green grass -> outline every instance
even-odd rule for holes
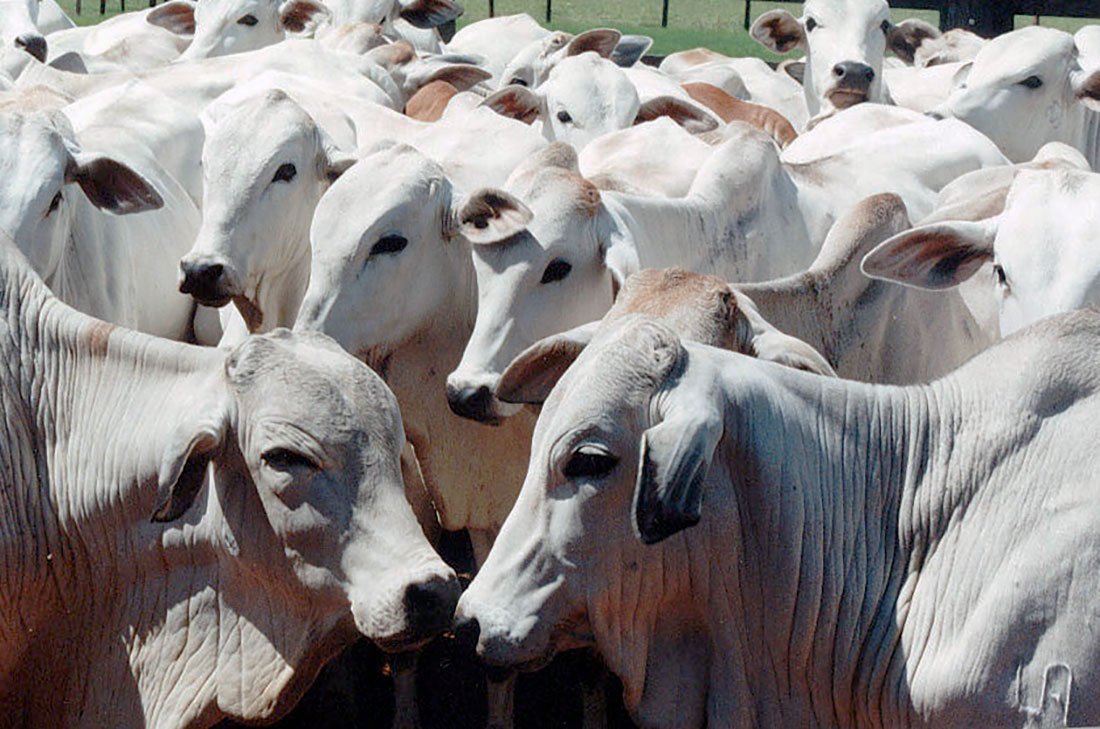
[[[662,0],[553,0],[552,28],[573,32],[598,27],[614,27],[624,32],[648,35],[656,40],[651,53],[662,55],[678,50],[703,46],[734,56],[778,57],[753,41],[742,27],[745,7],[744,0],[670,0],[669,28],[660,28]],[[119,0],[107,0],[107,15],[98,15],[99,0],[83,0],[83,14],[75,14],[75,0],[59,0],[63,8],[81,25],[89,25],[119,13]],[[545,20],[546,0],[495,0],[496,15],[527,12],[541,22]],[[460,20],[460,26],[488,17],[488,0],[463,0],[467,12]],[[782,7],[799,16],[801,4],[777,2],[752,2],[753,19],[771,8]],[[1043,17],[1042,24],[1072,32],[1091,21]],[[920,17],[934,24],[938,23],[938,13],[900,9],[892,12],[895,22],[910,17]],[[1017,27],[1034,23],[1031,16],[1016,16]],[[128,11],[145,7],[147,0],[127,3]]]

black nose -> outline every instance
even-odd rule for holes
[[[869,65],[858,62],[846,61],[835,65],[832,72],[838,80],[838,86],[867,91],[875,77],[875,72]]]
[[[480,634],[480,626],[476,617],[463,616],[456,619],[453,631],[457,644],[462,647],[472,650],[476,647]]]
[[[493,393],[487,385],[458,388],[447,386],[447,398],[450,409],[458,416],[489,424],[496,424],[497,420],[492,413]]]
[[[228,303],[230,297],[226,289],[225,272],[224,265],[218,263],[181,261],[180,266],[183,275],[179,288],[181,293],[190,294],[202,304],[210,306],[222,306]]]
[[[945,119],[944,115],[936,111],[928,111],[925,115],[935,120],[943,120]]]
[[[411,584],[405,589],[404,604],[409,625],[413,632],[420,636],[431,636],[442,633],[452,626],[460,592],[457,578],[453,577],[446,579],[439,577],[434,577],[427,581]]]
[[[25,34],[17,37],[14,42],[15,46],[23,50],[41,62],[45,63],[47,54],[47,41],[43,36],[34,34]]]

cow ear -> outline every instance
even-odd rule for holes
[[[481,104],[504,116],[512,118],[527,124],[531,124],[541,116],[545,116],[545,101],[542,96],[526,87],[515,85],[509,85],[488,96]]]
[[[786,53],[804,44],[804,32],[801,23],[787,10],[778,9],[769,11],[760,16],[752,26],[749,33],[757,42],[778,53]]]
[[[424,81],[420,83],[419,88],[422,88],[428,84],[438,81],[449,83],[459,91],[465,91],[479,83],[487,81],[492,78],[492,73],[476,65],[462,64],[449,64],[432,72]]]
[[[978,222],[954,221],[921,226],[894,236],[882,243],[865,256],[861,265],[863,272],[870,277],[905,284],[913,287],[934,290],[954,287],[969,278],[985,263],[993,259],[993,242],[997,231],[998,217]]]
[[[610,56],[610,60],[620,67],[627,68],[634,66],[653,45],[655,39],[644,35],[623,35],[616,45]]]
[[[533,217],[531,210],[517,198],[499,189],[485,188],[470,195],[456,214],[459,231],[473,244],[490,244],[500,242],[522,231],[529,224]]]
[[[641,269],[640,261],[636,247],[633,241],[618,230],[613,230],[603,248],[603,261],[612,278],[612,290],[613,298],[617,298],[618,293],[622,288],[629,277]]]
[[[644,432],[641,438],[640,453],[633,504],[633,526],[639,539],[647,545],[655,544],[700,522],[704,490],[704,482],[723,430],[722,418],[711,403],[701,401],[688,408],[686,403],[678,403],[674,413]]]
[[[163,200],[151,183],[125,164],[110,158],[79,152],[73,156],[66,174],[66,181],[78,183],[92,205],[119,215],[144,212],[163,208]]]
[[[604,28],[585,31],[574,37],[569,41],[566,52],[566,56],[575,56],[585,52],[594,52],[605,58],[609,58],[614,51],[622,36],[621,32],[617,30]]]
[[[208,466],[221,450],[228,427],[228,410],[222,409],[215,417],[197,427],[181,428],[177,430],[164,453],[158,471],[158,490],[157,505],[151,516],[151,522],[158,523],[175,521],[184,515],[194,502],[206,481],[208,473]]]
[[[914,62],[916,51],[925,40],[939,38],[942,34],[939,29],[927,22],[917,19],[907,19],[896,25],[890,24],[886,36],[887,48],[909,65]]]
[[[806,66],[805,61],[792,61],[787,63],[781,64],[783,71],[791,78],[801,85],[804,85]]]
[[[516,404],[542,404],[565,372],[572,364],[591,340],[600,322],[595,321],[541,340],[524,351],[513,360],[504,371],[496,387],[496,396],[500,401]]]
[[[196,25],[194,12],[196,6],[189,0],[173,0],[149,11],[145,17],[146,22],[164,29],[174,34],[182,36],[190,36],[194,34]]]
[[[973,62],[971,61],[963,64],[958,68],[952,78],[952,88],[956,89],[966,83],[967,81],[973,66]]]
[[[452,0],[402,0],[401,4],[400,17],[415,27],[423,29],[433,28],[457,19],[464,11],[463,7]]]
[[[1084,71],[1076,71],[1071,74],[1071,81],[1075,98],[1092,111],[1100,111],[1100,70],[1089,73]]]
[[[718,123],[712,115],[696,104],[671,96],[659,96],[648,100],[641,105],[634,123],[637,124],[653,120],[663,116],[668,117],[693,135],[712,131],[718,127]]]
[[[313,33],[322,25],[331,21],[331,14],[328,8],[322,3],[315,0],[288,0],[279,7],[279,22],[281,27],[290,33],[308,35]]]
[[[78,52],[72,51],[68,51],[56,57],[47,64],[50,67],[60,71],[77,74],[88,74],[87,66],[83,57]]]

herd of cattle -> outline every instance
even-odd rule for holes
[[[393,657],[397,727],[419,722],[415,651],[451,631],[492,670],[484,702],[492,727],[511,727],[514,671],[537,671],[563,650],[588,648],[621,684],[623,706],[640,727],[1044,727],[1100,724],[1100,386],[1100,259],[1100,25],[1073,34],[1033,26],[989,40],[911,20],[894,25],[885,0],[807,0],[801,18],[777,9],[758,18],[751,35],[776,52],[803,51],[778,66],[695,48],[644,66],[649,39],[603,28],[574,35],[546,30],[525,14],[475,22],[445,41],[437,29],[462,11],[449,0],[178,0],[77,29],[51,0],[4,0],[0,23],[0,727],[208,727],[224,719],[260,724],[288,713],[328,661],[362,636]],[[437,552],[448,533],[466,531],[478,571],[467,586]],[[605,721],[598,705],[584,710],[586,729]]]

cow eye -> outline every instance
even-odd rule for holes
[[[56,211],[60,205],[63,198],[62,196],[62,192],[58,191],[53,197],[48,208],[46,215],[48,215]]]
[[[571,456],[561,471],[568,478],[602,478],[608,475],[618,463],[618,459],[601,449],[593,446],[581,446]]]
[[[285,471],[301,468],[312,470],[319,470],[319,466],[310,458],[300,453],[284,448],[272,448],[261,454],[261,458],[265,464],[276,470]]]
[[[993,269],[994,276],[999,287],[1003,287],[1007,286],[1007,277],[1003,267],[999,264],[994,264]]]
[[[272,180],[272,182],[290,182],[296,175],[296,168],[294,164],[290,163],[283,163],[276,171]]]
[[[560,258],[556,258],[549,263],[543,273],[540,283],[545,284],[561,280],[565,278],[571,271],[572,265],[565,260]]]
[[[516,85],[526,87],[529,85],[523,78],[516,77],[509,81],[509,85]]]
[[[407,239],[402,236],[394,234],[389,234],[382,237],[375,243],[370,252],[370,255],[387,254],[393,254],[404,250],[408,243]]]
[[[248,14],[241,17],[237,22],[237,24],[248,26],[254,26],[258,24],[258,20],[253,14]]]
[[[881,29],[884,34],[889,35],[891,28],[891,24],[889,20],[884,20],[880,26]]]
[[[1029,89],[1036,89],[1042,86],[1043,84],[1042,80],[1037,76],[1033,75],[1024,80],[1020,82],[1020,85],[1025,87]]]
[[[812,17],[806,19],[805,24],[805,30],[808,32],[812,32],[818,25],[817,21]]]
[[[565,123],[569,123],[573,120],[570,114],[566,111],[562,110],[557,113],[557,118],[560,122]]]

